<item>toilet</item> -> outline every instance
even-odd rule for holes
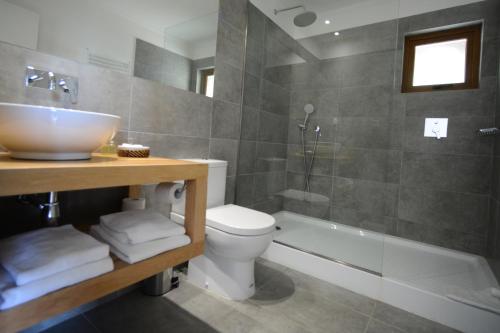
[[[236,205],[224,205],[227,165],[227,161],[196,159],[191,159],[190,161],[208,164],[207,206],[206,217],[206,231],[205,250],[204,254],[190,260],[187,275],[188,281],[199,287],[213,292],[232,300],[244,300],[252,296],[255,292],[255,286],[254,269],[255,259],[263,253],[271,243],[275,226],[275,219],[271,215]],[[185,200],[172,206],[171,218],[174,222],[182,224],[184,220],[184,214]]]

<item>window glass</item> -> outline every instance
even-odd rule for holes
[[[209,97],[213,97],[214,87],[214,75],[212,74],[213,75],[208,75],[206,78],[206,88],[205,95]]]
[[[421,86],[446,84],[465,83],[466,62],[467,39],[459,39],[450,41],[428,44],[419,45],[415,47],[415,58],[413,82],[413,86]]]

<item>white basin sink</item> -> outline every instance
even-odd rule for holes
[[[0,103],[0,145],[7,149],[13,158],[44,160],[69,160],[90,159],[91,153],[112,139],[119,127],[120,117],[113,115],[49,107],[4,103]]]

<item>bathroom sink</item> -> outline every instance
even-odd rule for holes
[[[72,160],[89,159],[92,152],[98,149],[114,136],[119,126],[120,117],[107,114],[49,107],[4,103],[0,103],[0,145],[9,151],[12,158],[44,160]]]

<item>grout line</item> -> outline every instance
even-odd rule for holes
[[[373,318],[370,316],[367,322],[364,330],[363,333],[366,333],[367,332],[371,322]]]

